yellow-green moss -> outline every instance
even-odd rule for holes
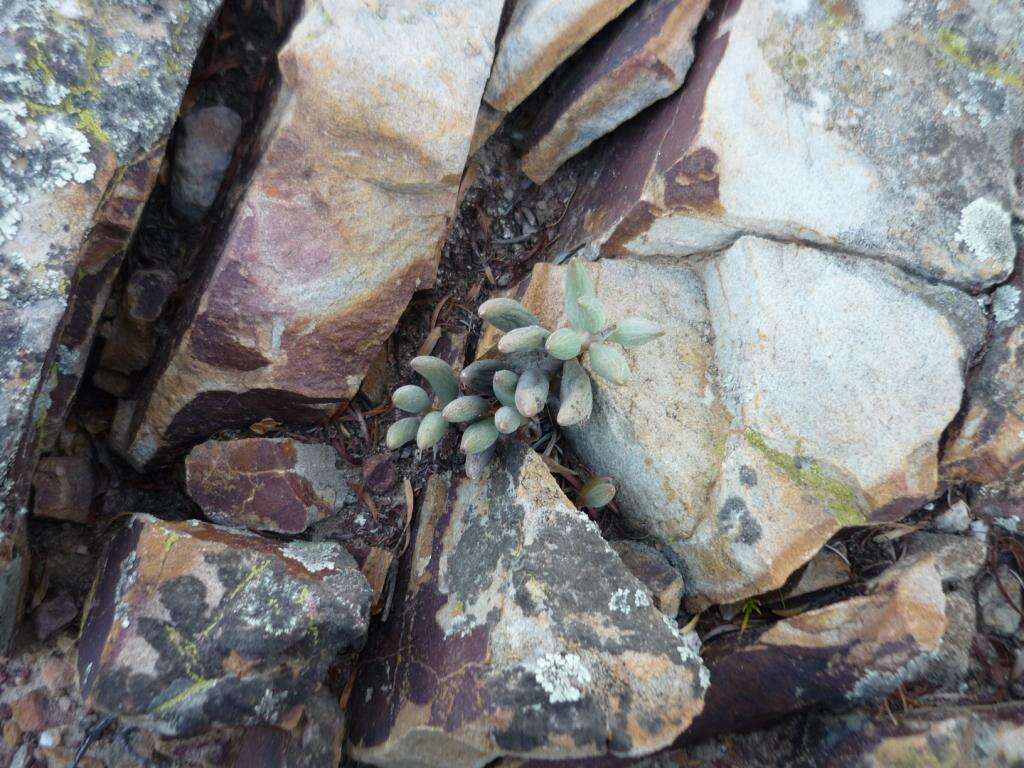
[[[751,429],[747,429],[744,434],[748,442],[762,454],[772,464],[782,470],[792,482],[825,504],[841,525],[845,526],[865,524],[867,520],[858,503],[858,495],[855,489],[843,482],[824,473],[819,464],[811,460],[798,464],[796,458],[770,447],[762,435]]]
[[[952,30],[941,30],[938,39],[939,48],[947,55],[958,63],[974,71],[982,73],[993,79],[1020,90],[1024,90],[1024,73],[1012,71],[989,62],[980,61],[971,56],[968,50],[968,41],[966,37]]]

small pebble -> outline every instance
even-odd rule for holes
[[[61,740],[61,735],[59,730],[55,728],[51,728],[42,732],[39,737],[39,746],[45,748],[51,748],[59,745]]]
[[[971,526],[970,511],[968,505],[963,500],[959,500],[935,518],[933,522],[935,529],[947,533],[962,533],[967,531]]]

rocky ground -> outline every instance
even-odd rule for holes
[[[1024,70],[1024,5],[1018,0],[979,4],[901,0],[815,3],[769,0],[508,0],[363,3],[346,0],[99,0],[53,4],[30,0],[0,10],[0,187],[0,766],[572,766],[1010,766],[1024,763]],[[594,334],[629,316],[656,321],[660,337],[622,350],[629,379],[613,384],[594,347],[582,357],[589,418],[569,427],[556,416],[569,395],[555,382],[536,415],[500,442],[487,468],[460,450],[461,425],[430,448],[386,448],[397,386],[424,382],[409,361],[428,354],[447,362],[469,390],[500,397],[492,372],[504,365],[525,376],[545,352],[516,351],[476,311],[490,297],[514,297],[547,330],[579,324],[563,298],[578,280],[576,257],[602,311]],[[606,476],[615,499],[593,509],[583,484]]]

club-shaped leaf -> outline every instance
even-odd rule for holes
[[[442,405],[446,405],[458,396],[458,384],[454,373],[450,365],[437,357],[429,356],[418,356],[409,363],[411,367],[428,381]]]
[[[630,372],[627,362],[622,354],[612,346],[602,343],[592,344],[589,350],[589,363],[592,370],[603,378],[613,383],[620,385],[624,384],[629,380]]]
[[[560,405],[556,420],[560,426],[569,426],[581,423],[590,417],[593,402],[591,381],[589,375],[576,359],[565,361],[562,371],[560,394]]]
[[[515,406],[503,406],[498,409],[494,415],[494,423],[499,432],[503,434],[509,434],[513,433],[528,420],[519,413]]]
[[[580,298],[592,296],[596,293],[592,279],[581,258],[577,255],[569,261],[566,272],[565,283],[564,306],[566,317],[574,329],[581,331],[586,330],[583,310],[578,302]]]
[[[389,428],[386,435],[386,445],[390,450],[394,450],[402,446],[416,438],[418,428],[421,421],[419,417],[414,416],[400,419],[392,424]]]
[[[463,368],[459,375],[459,379],[463,391],[468,393],[489,395],[492,390],[492,381],[494,373],[506,367],[502,360],[490,359],[482,359],[474,362]]]
[[[544,345],[549,355],[559,360],[567,360],[577,357],[581,352],[584,339],[580,333],[571,328],[561,328],[551,333]]]
[[[484,415],[490,409],[491,401],[478,395],[468,395],[457,398],[443,408],[442,415],[446,422],[457,423],[473,421]]]
[[[592,333],[598,333],[604,328],[605,322],[605,313],[603,305],[596,296],[583,296],[578,301],[581,311],[581,315],[584,329]]]
[[[423,449],[431,448],[439,442],[447,432],[449,426],[439,411],[432,411],[423,417],[416,433],[416,440],[418,448]]]
[[[502,406],[515,406],[515,392],[519,376],[514,372],[510,370],[504,370],[496,372],[493,379],[493,391],[495,396]]]
[[[627,318],[618,323],[615,329],[608,339],[625,347],[638,347],[662,336],[664,332],[658,324],[642,318]]]
[[[522,415],[531,418],[540,413],[546,403],[549,387],[549,382],[547,374],[538,368],[531,368],[523,373],[518,380],[515,395],[515,403],[516,407]]]
[[[392,400],[396,408],[405,412],[415,414],[420,414],[430,405],[430,398],[427,392],[422,388],[416,385],[405,385],[395,390],[392,396]]]
[[[465,472],[468,478],[473,479],[477,479],[482,476],[485,469],[495,455],[497,444],[492,444],[488,449],[475,453],[467,454],[465,462]]]
[[[480,305],[478,312],[481,318],[503,331],[509,331],[521,327],[541,324],[538,318],[517,301],[504,297],[488,299]]]
[[[470,454],[478,453],[491,447],[500,435],[494,424],[493,418],[488,418],[471,424],[463,433],[460,447],[463,452]]]
[[[549,335],[549,331],[538,325],[514,329],[506,333],[498,342],[498,350],[505,355],[540,348],[542,348]]]
[[[611,502],[615,495],[616,489],[610,478],[602,476],[593,476],[582,487],[578,493],[576,503],[579,508],[588,507],[594,509],[600,508]]]

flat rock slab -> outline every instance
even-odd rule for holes
[[[111,542],[96,581],[79,642],[78,666],[82,695],[88,706],[133,720],[166,735],[190,735],[218,726],[272,724],[316,690],[338,653],[359,651],[366,638],[371,590],[350,555],[339,544],[273,541],[253,534],[195,521],[170,523],[136,513]]]
[[[264,131],[259,162],[234,206],[234,214],[191,290],[173,347],[166,349],[151,382],[136,402],[124,405],[116,445],[137,467],[159,462],[225,426],[245,424],[267,416],[288,423],[320,421],[357,392],[361,379],[414,292],[431,284],[464,167],[479,102],[490,67],[502,2],[491,0],[468,5],[452,0],[398,3],[376,8],[354,0],[321,0],[308,4],[278,57],[283,80]]]
[[[87,457],[45,457],[38,462],[32,483],[34,491],[33,512],[34,516],[85,524],[92,522],[94,518],[93,500],[95,495],[95,478],[91,460]]]
[[[354,509],[356,496],[349,483],[359,481],[359,471],[337,467],[340,457],[333,447],[323,444],[302,443],[290,438],[248,438],[238,440],[208,441],[192,449],[185,462],[187,491],[209,519],[220,524],[286,534],[299,534],[315,522]]]
[[[522,160],[522,171],[536,183],[542,184],[569,158],[657,101],[673,93],[681,86],[694,58],[692,38],[708,6],[708,0],[639,0],[598,34],[567,66],[531,123],[527,151]]]
[[[503,448],[480,480],[464,480],[450,490],[438,477],[430,481],[401,572],[392,614],[365,654],[350,700],[350,752],[354,759],[382,766],[482,766],[503,755],[551,759],[647,754],[669,743],[700,710],[706,678],[692,635],[685,636],[653,606],[641,583],[630,575],[591,521],[564,497],[540,458],[526,446],[515,444]]]
[[[1020,478],[1024,472],[1024,272],[1018,267],[1019,272],[1012,281],[997,288],[992,295],[993,332],[988,342],[983,360],[973,373],[968,389],[967,411],[953,430],[942,457],[942,475],[952,482],[992,483],[1012,478]]]
[[[10,533],[16,522],[2,519],[25,505],[36,458],[53,446],[84,372],[99,321],[126,248],[160,166],[166,138],[176,116],[198,45],[220,4],[214,0],[100,0],[56,6],[45,0],[27,0],[5,5],[0,24],[0,176],[0,381],[0,528]],[[0,633],[0,651],[9,639]]]
[[[683,737],[689,743],[715,735],[759,727],[781,717],[814,706],[835,707],[882,699],[901,684],[913,681],[925,672],[932,656],[939,648],[947,626],[946,599],[935,554],[907,558],[869,584],[865,594],[779,621],[759,634],[730,635],[708,646],[707,655],[712,680],[704,710]]]
[[[966,366],[984,337],[985,319],[975,300],[955,289],[930,285],[882,265],[809,248],[746,237],[718,257],[689,267],[670,261],[603,260],[589,266],[610,321],[636,315],[661,322],[666,335],[642,347],[625,351],[632,373],[628,385],[614,386],[594,376],[594,411],[588,423],[565,431],[575,450],[595,472],[613,477],[621,510],[635,528],[653,537],[683,572],[687,596],[724,604],[779,587],[842,526],[896,518],[937,493],[938,441],[960,407]],[[517,294],[549,329],[563,325],[564,268],[541,263]]]
[[[808,241],[891,262],[916,273],[967,286],[988,286],[1007,277],[1015,259],[1010,215],[1023,209],[1014,176],[1022,161],[1013,151],[1024,113],[1019,53],[1024,45],[1019,0],[1003,0],[970,6],[895,2],[833,4],[729,0],[701,36],[692,72],[682,89],[615,135],[580,191],[562,248],[582,243],[606,255],[682,255],[720,249],[745,234]]]
[[[488,104],[502,112],[510,112],[531,93],[564,61],[575,52],[606,24],[632,4],[633,0],[517,0],[502,38],[484,95]]]

